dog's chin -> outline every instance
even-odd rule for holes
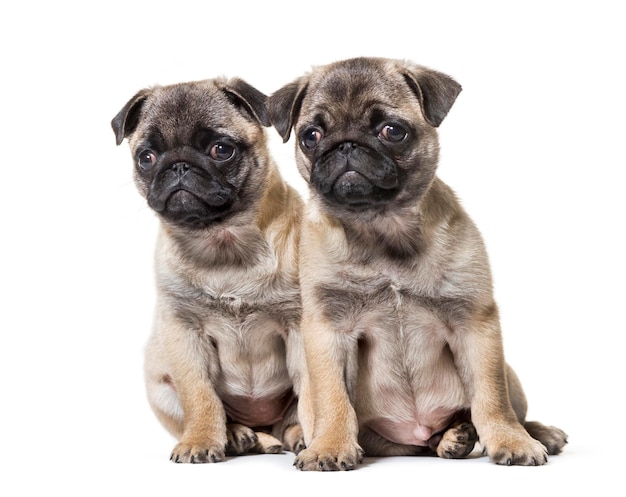
[[[387,189],[382,188],[374,184],[363,175],[356,171],[347,171],[338,178],[328,193],[323,194],[324,198],[330,203],[336,206],[339,206],[351,211],[378,211],[384,208],[396,195],[398,191],[397,188]]]
[[[189,229],[201,229],[206,228],[211,225],[222,221],[230,212],[232,205],[229,199],[217,195],[206,199],[203,199],[193,193],[186,190],[179,190],[170,194],[165,202],[162,209],[156,211],[164,220],[172,224]]]

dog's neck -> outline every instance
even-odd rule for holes
[[[367,259],[376,255],[396,259],[412,258],[422,250],[423,244],[423,236],[419,213],[408,214],[403,213],[376,217],[366,222],[360,221],[344,225],[344,230],[353,250],[362,250],[363,254],[358,258]]]
[[[348,239],[352,239],[355,243],[349,245],[363,250],[362,259],[366,260],[374,256],[388,257],[397,260],[405,259],[410,260],[427,250],[439,230],[445,227],[458,210],[453,206],[457,205],[453,192],[442,182],[437,177],[423,197],[413,204],[393,211],[383,212],[363,220],[359,219],[341,223]]]
[[[181,260],[192,261],[201,267],[222,266],[251,266],[257,263],[258,259],[267,251],[267,246],[259,229],[253,224],[232,225],[224,226],[218,224],[199,230],[184,230],[163,226],[162,230],[169,234],[169,238],[174,241],[171,250],[179,253]],[[167,243],[168,237],[164,235],[163,242]]]

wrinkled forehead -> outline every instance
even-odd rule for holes
[[[207,85],[177,85],[156,89],[146,106],[146,118],[151,121],[155,121],[163,125],[175,128],[187,127],[190,123],[213,121],[218,123],[223,112],[219,109],[224,107],[225,99],[214,87]]]
[[[143,125],[139,134],[146,136],[158,133],[168,144],[172,145],[176,142],[185,142],[191,140],[199,131],[209,129],[215,132],[236,138],[241,135],[241,131],[250,128],[249,124],[243,116],[228,99],[223,92],[210,83],[203,84],[182,84],[156,88],[144,106],[142,120]]]
[[[327,66],[324,70],[313,73],[309,83],[307,95],[303,103],[303,114],[314,112],[326,108],[331,113],[353,118],[362,117],[363,109],[393,107],[416,99],[399,70],[391,64],[383,62],[364,64],[357,60],[340,64]]]

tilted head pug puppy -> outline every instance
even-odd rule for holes
[[[286,142],[294,129],[297,166],[310,187],[310,201],[305,209],[300,256],[300,275],[303,310],[302,326],[307,368],[300,397],[300,416],[307,448],[297,455],[296,466],[304,470],[352,469],[365,455],[438,454],[444,457],[463,457],[472,449],[475,439],[474,425],[484,450],[498,464],[540,465],[563,448],[567,438],[560,429],[525,420],[526,401],[518,379],[505,362],[497,308],[493,297],[490,270],[481,236],[448,187],[436,176],[439,148],[436,128],[442,123],[462,87],[447,75],[407,62],[375,58],[356,58],[321,66],[271,95],[268,107],[273,124]]]
[[[297,452],[301,447],[301,433],[296,416],[295,398],[287,364],[301,312],[297,273],[297,243],[300,230],[302,203],[296,192],[283,181],[267,150],[264,126],[269,126],[265,95],[240,79],[217,79],[148,88],[138,92],[111,121],[118,145],[128,137],[133,160],[136,186],[161,221],[156,253],[157,304],[153,331],[146,349],[145,366],[148,399],[160,422],[179,440],[170,457],[177,462],[218,462],[227,455],[248,452],[276,452],[286,448]]]

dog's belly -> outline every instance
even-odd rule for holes
[[[218,366],[215,370],[212,380],[223,403],[227,414],[232,421],[255,427],[272,425],[281,419],[294,398],[286,363],[285,334],[284,325],[263,312],[254,312],[237,318],[221,316],[221,326],[207,329],[215,342],[216,362]],[[215,319],[211,322],[216,325],[219,321]]]
[[[227,415],[231,421],[243,424],[250,427],[261,427],[270,426],[281,420],[295,399],[294,392],[290,389],[277,396],[260,398],[225,395],[222,399]]]
[[[432,437],[445,429],[449,424],[456,411],[449,409],[440,409],[424,414],[414,411],[413,415],[413,419],[400,419],[392,413],[389,417],[382,417],[369,420],[365,425],[386,439],[396,443],[405,445],[428,446],[428,442]]]
[[[467,396],[446,338],[448,331],[445,325],[434,312],[411,300],[405,299],[392,305],[382,305],[366,314],[357,322],[355,329],[360,334],[358,364],[356,406],[360,424],[368,427],[390,441],[406,445],[428,446],[429,439],[446,429],[456,413],[468,407]]]
[[[360,425],[370,428],[381,436],[393,442],[406,445],[428,446],[431,439],[449,426],[458,412],[467,408],[465,393],[457,376],[442,378],[440,383],[427,385],[420,382],[410,383],[407,377],[396,377],[397,385],[380,386],[375,383],[367,385],[360,384],[358,396],[362,400],[357,403],[357,413]],[[377,374],[375,369],[372,373]]]

